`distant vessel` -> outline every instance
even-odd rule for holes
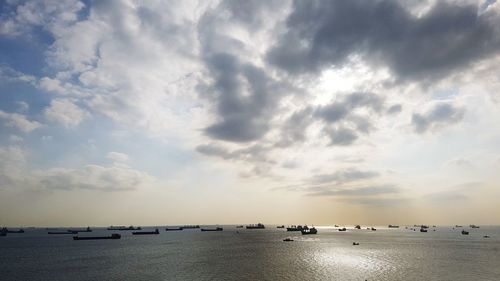
[[[317,234],[317,229],[315,227],[309,228],[307,226],[305,227],[301,230],[302,235],[303,234],[304,235]]]
[[[359,245],[359,243],[357,242],[353,242],[353,245]]]
[[[22,229],[16,230],[9,230],[9,229],[5,227],[1,229],[0,232],[11,233],[23,233],[26,232]]]
[[[357,229],[361,229],[360,225],[357,225],[353,228]]]
[[[265,229],[265,226],[261,223],[257,223],[259,224],[251,224],[246,226],[246,229]]]
[[[215,229],[213,228],[201,228],[201,231],[205,232],[206,231],[223,231],[223,228],[221,227],[216,227]]]
[[[469,235],[469,232],[465,230],[462,230],[461,233],[463,235]]]
[[[143,230],[142,229],[141,227],[128,226],[130,227],[122,226],[111,226],[106,229],[108,230],[125,231],[139,230]]]
[[[283,225],[275,227],[281,229],[284,228],[286,227]]]
[[[486,235],[484,235],[483,238],[490,238],[490,236]]]
[[[245,226],[241,225],[237,225],[236,228],[243,228]]]
[[[340,227],[338,225],[334,225],[334,227]]]
[[[371,227],[371,231],[376,231],[377,229],[373,227]]]
[[[73,234],[77,234],[76,232],[68,231],[49,231],[48,234],[55,235]]]
[[[342,228],[339,229],[337,230],[342,232],[347,230],[344,226],[344,228]]]
[[[146,231],[136,232],[132,232],[133,235],[155,235],[159,234],[159,232],[158,228],[156,229],[154,230],[156,231]]]
[[[479,226],[472,224],[469,226],[472,228],[481,228]]]
[[[420,232],[424,232],[425,233],[429,231],[425,228],[420,228]]]
[[[283,239],[283,241],[288,242],[295,241],[291,238],[287,238]]]
[[[461,228],[463,226],[461,225],[455,225],[456,228]]]
[[[182,231],[183,229],[183,227],[169,228],[168,227],[164,229],[167,231]]]
[[[85,228],[87,229],[69,229],[66,231],[76,234],[80,232],[92,232],[92,228],[91,230],[90,227]]]
[[[388,225],[388,228],[399,228],[399,226],[397,225]]]
[[[198,229],[201,227],[198,225],[185,225],[180,228],[184,229]]]
[[[287,227],[287,231],[300,231],[304,228],[300,225],[297,226],[293,225],[289,227]]]
[[[119,234],[112,234],[109,236],[82,236],[84,237],[75,236],[74,235],[73,240],[95,240],[112,239],[121,239],[121,235]]]

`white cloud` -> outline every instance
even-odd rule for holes
[[[133,190],[140,187],[153,180],[151,176],[144,172],[138,171],[131,168],[118,166],[112,166],[108,167],[96,165],[88,165],[80,169],[75,169],[57,168],[35,172],[35,182],[38,182],[41,187],[49,189],[60,189],[64,190],[79,189],[85,189],[109,191]]]
[[[89,165],[79,168],[54,168],[31,170],[27,167],[28,153],[20,146],[13,145],[11,146],[0,146],[0,188],[11,188],[37,190],[38,188],[69,190],[76,189],[84,189],[108,191],[132,190],[143,187],[155,181],[154,177],[145,172],[141,171],[122,165],[112,165],[108,166],[96,165]]]
[[[106,158],[111,160],[114,162],[121,163],[126,162],[129,160],[129,156],[128,155],[124,153],[114,152],[109,152],[106,157]]]
[[[81,123],[82,121],[90,116],[90,113],[82,109],[69,100],[65,99],[56,99],[51,101],[50,107],[47,108],[44,113],[45,117],[48,121],[60,124],[68,128],[71,127],[75,127]]]
[[[0,120],[4,120],[6,125],[6,126],[11,127],[17,128],[23,132],[27,133],[42,126],[42,124],[36,121],[32,121],[28,120],[26,116],[21,114],[15,113],[8,113],[0,110]]]

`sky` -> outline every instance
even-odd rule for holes
[[[491,0],[403,1],[388,0],[268,1],[144,1],[8,0],[0,2],[0,225],[21,226],[79,226],[246,223],[331,225],[336,224],[500,224],[500,3]]]

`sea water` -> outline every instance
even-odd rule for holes
[[[46,229],[28,229],[22,234],[10,234],[6,237],[0,237],[0,280],[159,280],[500,280],[500,226],[482,226],[478,229],[469,229],[470,235],[461,235],[462,228],[442,227],[430,228],[426,234],[406,228],[392,229],[378,227],[377,231],[348,229],[345,233],[331,227],[318,227],[318,235],[303,235],[269,226],[265,229],[247,230],[225,225],[223,232],[202,232],[198,229],[166,232],[163,227],[158,235],[135,236],[129,231],[109,231],[104,228],[96,228],[90,233],[80,233],[81,236],[98,236],[119,233],[123,236],[120,240],[96,240],[74,241],[71,235],[48,235]],[[285,237],[292,237],[294,242],[283,242]],[[156,227],[142,229],[153,231]],[[352,242],[360,242],[357,247]],[[491,238],[482,238],[487,234]]]

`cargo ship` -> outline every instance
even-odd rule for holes
[[[159,234],[159,230],[157,229],[154,230],[156,231],[144,231],[136,232],[132,232],[133,235],[155,235]]]
[[[76,233],[74,234],[81,232],[92,232],[92,228],[91,230],[90,227],[85,228],[87,229],[70,229],[66,230],[69,232]]]
[[[300,231],[304,228],[300,225],[297,226],[293,225],[291,226],[286,228],[288,232],[289,231]]]
[[[84,237],[75,236],[74,235],[73,240],[97,240],[114,239],[121,239],[121,235],[119,234],[112,234],[109,236],[82,236]]]
[[[246,229],[265,229],[265,226],[261,223],[257,223],[259,224],[251,224],[246,226]]]
[[[399,226],[397,225],[388,225],[388,228],[399,228]]]
[[[164,229],[167,231],[182,231],[183,229],[183,227],[168,228],[168,227]]]
[[[223,231],[223,228],[221,227],[218,227],[214,228],[201,228],[201,231],[205,232],[208,231]]]
[[[76,232],[70,231],[49,231],[48,234],[53,235],[58,235],[73,234],[77,234]]]
[[[301,230],[301,233],[304,235],[317,234],[317,229],[315,227],[309,228],[306,226]]]
[[[1,229],[0,232],[11,233],[23,233],[26,232],[22,229],[16,230],[9,230],[9,229],[5,227]]]
[[[185,225],[180,228],[184,229],[198,229],[201,227],[198,225]]]
[[[122,231],[127,231],[138,230],[142,230],[142,228],[140,227],[128,226],[130,227],[122,226],[111,226],[107,228],[107,230]]]

